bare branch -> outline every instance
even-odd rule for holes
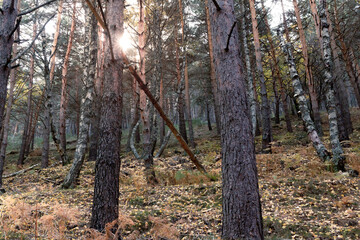
[[[16,61],[26,53],[32,46],[38,37],[45,28],[45,27],[47,24],[56,14],[53,14],[47,21],[40,30],[32,41],[26,49],[25,49],[20,53],[13,59],[11,60],[10,64],[14,63]]]
[[[10,40],[10,39],[15,32],[18,28],[20,24],[22,18],[20,17],[19,17],[16,22],[16,24],[14,28],[11,32],[8,37],[8,40]]]
[[[216,0],[212,0],[217,10],[217,11],[221,11],[222,10]]]
[[[18,16],[22,16],[30,13],[42,7],[52,3],[58,0],[51,0],[49,1],[44,3],[33,8],[23,11],[18,14]]]
[[[235,21],[232,26],[231,30],[228,36],[227,44],[225,50],[227,53],[229,50],[229,45],[231,36],[236,24],[236,21]]]

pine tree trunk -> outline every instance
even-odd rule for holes
[[[14,89],[16,82],[16,74],[17,70],[16,69],[12,69],[11,71],[10,69],[10,83],[9,94],[7,102],[6,113],[3,123],[3,128],[0,127],[0,129],[2,129],[2,135],[0,143],[0,190],[3,189],[3,185],[2,178],[4,167],[6,155],[6,151],[8,140],[9,125],[11,112],[14,99]],[[15,55],[16,57],[18,44],[14,44],[13,46],[12,53],[14,57]],[[19,36],[20,31],[18,28],[17,30],[14,34],[14,39],[20,39]],[[20,9],[21,3],[21,1],[18,1],[15,9]],[[5,97],[6,99],[6,94]]]
[[[254,90],[254,86],[253,84],[254,80],[252,76],[250,58],[250,54],[247,39],[246,20],[244,6],[246,0],[245,0],[240,4],[241,10],[241,12],[244,17],[244,21],[242,22],[242,26],[243,44],[245,55],[245,61],[247,77],[247,95],[248,101],[250,108],[250,112],[252,127],[252,131],[254,137],[256,133],[257,122],[256,109],[256,102]]]
[[[33,79],[34,75],[35,57],[35,48],[33,47],[31,51],[30,69],[29,76],[28,94],[27,103],[27,108],[25,117],[24,128],[22,139],[22,141],[19,152],[18,164],[20,165],[24,162],[24,158],[26,154],[29,144],[30,139],[31,119],[32,96]],[[33,24],[33,40],[35,39],[37,32],[37,14],[36,12],[34,17]]]
[[[121,138],[122,90],[123,64],[121,56],[121,48],[120,44],[117,40],[123,31],[123,18],[124,0],[115,0],[107,2],[106,10],[107,8],[106,18],[108,33],[105,40],[104,83],[104,92],[102,98],[102,103],[100,119],[98,154],[96,161],[95,172],[95,182],[93,203],[90,227],[100,231],[104,229],[106,224],[118,219],[119,207],[119,177],[121,161],[120,150]]]
[[[145,174],[148,184],[156,184],[157,182],[153,166],[153,144],[151,140],[150,117],[150,113],[149,109],[147,105],[147,99],[146,95],[144,91],[140,91],[140,109],[141,117],[143,125],[143,156],[145,168]],[[140,75],[142,82],[146,83],[145,67],[146,61],[145,63],[146,58],[145,43],[146,39],[145,30],[145,9],[142,0],[139,1],[140,7],[140,17],[138,25],[139,40],[138,47],[139,45],[140,61]]]
[[[186,126],[184,115],[184,103],[183,90],[181,78],[180,60],[179,45],[177,39],[177,34],[175,30],[175,37],[176,57],[176,63],[177,79],[177,83],[176,88],[178,92],[178,106],[179,126],[179,131],[183,139],[188,143],[187,135]]]
[[[70,169],[68,173],[63,182],[62,187],[64,188],[75,187],[78,176],[79,178],[81,168],[84,162],[88,139],[90,126],[90,121],[92,117],[92,106],[94,98],[94,85],[96,74],[97,46],[97,22],[95,17],[90,12],[85,5],[86,21],[85,33],[88,38],[88,42],[87,46],[85,50],[85,56],[87,60],[87,64],[84,75],[84,94],[81,101],[80,116],[79,136],[77,142],[74,160]]]
[[[337,117],[339,132],[339,140],[342,141],[349,140],[349,136],[352,132],[352,125],[349,107],[348,96],[343,79],[343,75],[339,57],[338,53],[338,49],[335,38],[330,18],[329,13],[326,8],[327,20],[329,24],[329,31],[331,42],[330,41],[334,60],[334,68],[335,66],[334,73],[335,76],[334,81],[334,90],[336,98],[336,105]]]
[[[225,0],[220,3],[221,11],[217,10],[212,2],[209,3],[213,40],[214,56],[216,72],[219,83],[219,96],[221,96],[221,138],[222,154],[223,204],[222,239],[245,239],[250,237],[254,239],[264,239],[259,191],[258,186],[257,172],[254,148],[254,140],[251,129],[251,122],[249,117],[250,111],[247,105],[245,82],[241,61],[239,54],[239,39],[237,27],[232,27],[236,21],[234,14],[233,0]]]
[[[66,153],[66,112],[68,99],[67,98],[67,74],[70,57],[71,50],[74,36],[76,20],[75,16],[76,12],[76,2],[74,2],[73,5],[72,21],[70,30],[68,43],[66,52],[63,65],[62,68],[62,79],[61,96],[60,105],[59,120],[60,126],[59,130],[60,138],[60,145],[63,152]]]
[[[5,109],[6,100],[7,94],[7,90],[8,80],[11,68],[10,63],[11,61],[12,47],[14,40],[14,32],[13,32],[18,12],[17,6],[18,0],[4,0],[2,3],[2,10],[0,16],[0,24],[1,22],[0,29],[0,132],[2,132],[3,120]]]
[[[328,113],[329,122],[330,130],[330,141],[332,146],[332,150],[333,156],[332,161],[337,170],[344,170],[344,164],[345,159],[343,155],[343,151],[339,141],[338,132],[337,113],[336,115],[335,99],[333,85],[334,85],[333,81],[332,70],[333,63],[331,55],[332,50],[331,49],[329,29],[329,25],[327,21],[326,12],[326,0],[320,0],[320,8],[321,32],[323,43],[322,47],[323,51],[323,58],[325,66],[325,87],[326,105]]]
[[[191,109],[190,102],[190,93],[189,84],[188,69],[187,54],[186,50],[185,33],[185,24],[183,14],[182,0],[179,0],[179,8],[181,24],[182,36],[182,46],[184,50],[183,54],[183,58],[184,62],[183,63],[184,73],[185,93],[185,101],[186,113],[189,136],[189,145],[194,148],[195,147],[194,134],[192,123]]]
[[[220,136],[220,125],[221,127],[220,118],[220,113],[219,98],[217,88],[217,81],[215,73],[214,59],[213,55],[212,38],[209,11],[208,4],[208,0],[205,0],[205,5],[206,21],[207,25],[208,43],[209,48],[210,66],[210,76],[212,91],[214,102],[214,107],[215,117],[217,132]]]
[[[258,73],[260,81],[261,106],[262,116],[262,148],[263,152],[268,153],[271,151],[270,142],[272,141],[271,124],[270,115],[271,117],[271,112],[267,94],[266,86],[263,69],[262,62],[260,43],[258,28],[258,23],[256,17],[255,5],[254,4],[255,0],[249,0],[252,19],[252,24],[254,39],[255,50],[256,62]]]
[[[314,123],[319,136],[322,136],[323,134],[319,109],[318,98],[314,82],[314,78],[313,78],[311,66],[309,65],[309,61],[307,45],[304,30],[301,19],[299,10],[298,5],[296,0],[293,0],[293,2],[298,28],[302,49],[302,52],[304,60],[305,70],[309,92],[312,110],[313,111]]]

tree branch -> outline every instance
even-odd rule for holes
[[[227,53],[229,50],[229,45],[231,36],[236,24],[236,21],[235,21],[232,26],[231,30],[228,36],[227,44],[225,50]]]
[[[51,0],[49,1],[44,3],[33,8],[23,11],[18,14],[18,16],[22,16],[30,13],[42,7],[52,3],[58,0]]]
[[[216,0],[212,0],[217,10],[217,11],[221,11],[222,10]]]
[[[10,39],[15,32],[18,28],[20,24],[22,18],[20,17],[19,17],[16,22],[16,24],[14,28],[11,32],[8,37],[8,40],[10,40]]]
[[[40,30],[32,41],[29,46],[20,53],[13,59],[11,60],[10,64],[14,63],[16,61],[26,53],[32,46],[38,37],[45,28],[45,27],[47,24],[56,14],[53,14],[47,21]]]

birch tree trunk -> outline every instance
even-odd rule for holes
[[[76,21],[75,15],[76,13],[76,2],[74,2],[73,5],[72,21],[70,30],[68,43],[64,61],[62,68],[62,82],[60,106],[59,119],[60,126],[59,130],[60,138],[60,145],[63,152],[66,153],[66,112],[68,99],[67,98],[67,74],[70,57],[71,50],[74,36]]]
[[[15,22],[17,17],[18,11],[17,6],[18,0],[3,0],[1,9],[2,9],[0,16],[0,65],[0,132],[2,132],[3,120],[5,108],[7,94],[7,90],[8,80],[11,68],[10,64],[11,60],[12,47],[14,40],[15,26]]]
[[[254,148],[254,139],[251,130],[251,122],[249,116],[250,111],[247,105],[245,82],[242,66],[239,54],[239,42],[238,29],[233,25],[237,22],[234,13],[234,6],[232,0],[226,0],[219,2],[221,10],[217,10],[213,2],[209,3],[210,14],[211,18],[211,26],[213,37],[213,46],[215,67],[218,81],[218,86],[221,105],[221,138],[222,154],[223,204],[222,239],[246,239],[250,237],[253,239],[264,239],[259,191],[258,186],[257,172]]]
[[[42,162],[40,167],[45,168],[48,166],[49,154],[49,150],[50,142],[49,144],[50,135],[51,121],[50,117],[51,99],[51,83],[54,79],[55,67],[56,56],[57,42],[59,37],[62,12],[63,8],[63,0],[60,0],[58,6],[56,29],[52,45],[50,62],[48,62],[46,55],[46,47],[45,36],[43,36],[42,45],[42,52],[44,60],[44,65],[44,70],[43,74],[45,81],[44,98],[45,96],[44,107],[45,105],[44,114],[44,118],[43,123],[44,125],[43,134]],[[50,70],[48,69],[50,65]]]
[[[97,21],[93,14],[91,14],[87,7],[85,6],[86,17],[86,34],[88,41],[85,52],[85,56],[87,60],[86,68],[84,74],[84,94],[81,101],[80,112],[79,137],[78,137],[74,160],[70,169],[68,173],[63,182],[62,187],[64,188],[75,187],[77,179],[79,177],[81,168],[84,162],[88,139],[90,126],[90,121],[92,117],[92,106],[94,98],[94,85],[96,74],[97,48]]]
[[[256,102],[255,98],[253,82],[254,80],[252,76],[251,68],[249,46],[248,48],[247,37],[246,23],[245,19],[246,19],[244,7],[245,3],[246,0],[244,0],[240,5],[241,9],[241,13],[243,16],[244,21],[243,21],[242,25],[243,45],[245,54],[245,58],[247,78],[247,93],[248,101],[250,108],[250,112],[252,127],[252,131],[254,137],[255,135],[257,121],[256,110]]]
[[[123,20],[124,0],[115,0],[107,2],[106,23],[106,27],[108,34],[106,35],[104,69],[104,92],[102,98],[102,103],[100,119],[98,154],[95,167],[95,182],[93,203],[90,227],[102,231],[107,223],[117,220],[119,215],[119,177],[121,161],[120,151],[121,139],[122,87],[123,67],[121,46],[118,40],[123,35]]]
[[[310,111],[308,107],[307,100],[301,84],[300,78],[296,69],[296,65],[293,57],[291,47],[292,47],[290,43],[286,43],[284,50],[285,50],[290,71],[290,75],[292,79],[292,83],[294,90],[294,96],[299,106],[302,118],[306,128],[308,136],[314,147],[316,151],[319,158],[325,161],[330,159],[330,155],[326,148],[322,142],[319,136],[314,123],[310,115]]]
[[[304,59],[305,70],[309,92],[310,99],[313,113],[314,123],[319,136],[322,136],[323,134],[319,109],[318,98],[313,77],[312,72],[311,66],[309,65],[309,61],[307,45],[304,30],[301,19],[299,10],[298,5],[296,0],[293,0],[293,2],[298,28],[300,39],[301,44],[302,48],[301,48]]]
[[[221,127],[220,118],[220,113],[219,98],[217,88],[217,78],[216,80],[214,61],[213,52],[212,41],[211,26],[209,13],[208,0],[205,0],[205,5],[206,21],[207,25],[208,43],[209,48],[210,66],[210,76],[212,91],[214,102],[214,107],[215,117],[217,132],[220,136],[220,125]]]
[[[327,22],[326,11],[326,0],[320,0],[320,9],[321,30],[321,34],[323,39],[323,43],[322,47],[323,51],[323,58],[325,66],[325,92],[327,109],[328,113],[330,133],[330,140],[332,147],[332,152],[333,154],[332,161],[337,170],[344,170],[345,159],[343,155],[343,151],[339,141],[338,132],[337,113],[336,115],[335,100],[334,91],[333,87],[334,85],[332,73],[333,67],[333,62],[331,54],[332,50],[331,49],[329,27],[329,23]]]
[[[270,142],[272,141],[271,122],[271,118],[270,120],[271,114],[270,107],[267,94],[266,86],[263,69],[260,42],[259,34],[258,29],[258,23],[256,17],[255,4],[255,0],[249,0],[252,19],[252,26],[254,38],[255,53],[256,59],[256,63],[259,77],[260,81],[261,106],[262,116],[262,148],[263,152],[267,153],[271,152]]]

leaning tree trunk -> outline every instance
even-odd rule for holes
[[[258,27],[258,23],[256,17],[255,4],[255,0],[249,0],[252,19],[252,26],[254,38],[255,54],[256,58],[256,62],[260,83],[261,105],[262,105],[261,109],[262,113],[262,150],[267,153],[271,151],[270,144],[272,140],[271,125],[271,119],[270,121],[271,114],[270,107],[268,99],[266,86],[263,69],[262,62],[260,42]]]
[[[84,82],[83,80],[85,91],[81,101],[80,114],[79,135],[76,148],[74,160],[70,169],[68,173],[63,182],[62,187],[66,188],[73,187],[76,185],[77,178],[79,177],[81,168],[84,162],[88,139],[90,126],[90,120],[92,117],[92,107],[94,96],[94,83],[96,70],[97,50],[97,23],[96,19],[93,14],[92,15],[85,5],[86,17],[87,16],[85,30],[86,28],[86,36],[88,36],[88,44],[85,50],[85,56],[87,59],[87,64],[86,69],[84,75]]]
[[[253,79],[251,70],[250,55],[249,49],[247,41],[247,34],[245,16],[246,13],[244,9],[245,1],[247,0],[244,0],[244,2],[240,4],[241,8],[241,12],[243,16],[244,21],[242,23],[243,46],[244,47],[246,68],[247,78],[247,95],[250,108],[250,113],[252,125],[252,130],[253,136],[255,136],[256,130],[257,119],[256,112],[256,101],[254,91]]]
[[[309,92],[310,99],[313,113],[314,123],[317,131],[320,136],[324,135],[323,134],[320,115],[317,92],[316,91],[314,80],[311,67],[309,64],[309,59],[307,46],[305,34],[300,15],[300,13],[297,2],[296,0],[293,0],[294,9],[297,21],[298,28],[302,50],[304,61],[305,70]]]
[[[220,136],[220,111],[219,98],[217,88],[217,81],[215,73],[214,59],[213,54],[212,40],[211,27],[209,12],[208,4],[208,0],[205,0],[206,21],[207,25],[208,43],[209,48],[210,68],[210,78],[212,91],[214,102],[214,107],[215,117],[217,132]]]
[[[321,34],[323,38],[323,43],[322,47],[323,51],[323,58],[325,66],[325,95],[329,121],[330,135],[330,140],[332,147],[332,152],[333,154],[332,161],[337,170],[345,170],[344,165],[345,159],[343,155],[343,151],[339,141],[338,132],[338,127],[336,111],[335,104],[335,99],[333,85],[334,85],[332,73],[333,63],[331,55],[332,50],[331,50],[329,29],[329,25],[327,21],[326,12],[326,0],[320,0],[320,9],[321,30]]]
[[[18,23],[15,27],[15,23],[17,16],[18,12],[17,5],[18,0],[4,0],[2,4],[1,12],[0,17],[0,75],[0,132],[2,132],[3,120],[4,113],[7,94],[7,88],[8,80],[11,68],[10,64],[11,60],[12,47],[14,40],[14,34],[18,25]]]
[[[121,135],[122,91],[123,66],[121,54],[121,46],[118,40],[123,32],[123,18],[124,0],[115,0],[107,2],[106,15],[107,30],[105,50],[104,73],[104,88],[100,118],[98,154],[96,161],[95,172],[95,182],[91,221],[90,227],[100,231],[104,230],[106,224],[118,219],[119,213],[119,178],[121,159],[120,153]]]
[[[222,155],[223,205],[222,238],[227,239],[246,239],[250,237],[253,239],[264,239],[263,232],[260,198],[258,186],[257,171],[254,148],[254,139],[251,130],[251,122],[249,117],[250,111],[247,105],[245,82],[241,61],[239,54],[239,42],[238,31],[235,25],[237,20],[234,15],[234,6],[232,0],[217,1],[220,5],[217,10],[213,2],[209,2],[213,40],[213,45],[216,73],[218,78],[219,96],[221,96],[221,137]]]
[[[62,152],[66,153],[66,112],[68,99],[67,98],[67,76],[68,68],[70,57],[71,50],[74,36],[76,20],[75,13],[76,15],[76,2],[74,2],[73,5],[72,21],[70,30],[68,43],[66,52],[63,65],[62,68],[62,81],[60,106],[59,117],[60,129],[59,127],[60,142],[60,146],[62,150]]]
[[[308,136],[314,147],[320,159],[324,161],[330,159],[330,155],[320,138],[314,123],[310,115],[310,111],[308,107],[307,99],[303,90],[300,78],[297,71],[294,59],[293,58],[291,47],[292,47],[290,43],[286,43],[284,50],[285,50],[290,71],[290,75],[292,79],[292,83],[294,90],[294,96],[296,99],[300,109],[301,115],[307,131]]]

